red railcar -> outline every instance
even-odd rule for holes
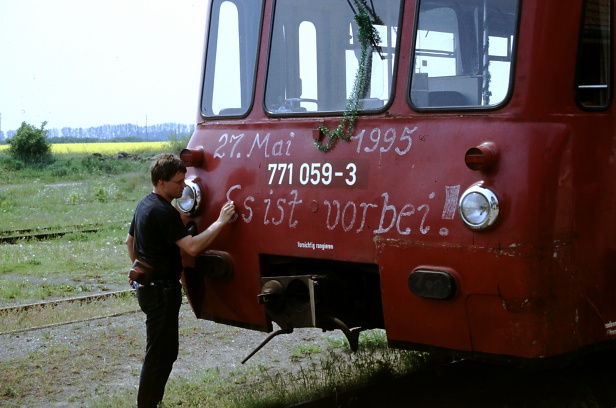
[[[284,333],[303,327],[344,330],[354,349],[359,330],[385,328],[390,346],[529,362],[615,344],[616,334],[616,140],[612,101],[613,73],[613,9],[611,0],[530,1],[512,0],[210,0],[208,10],[202,85],[197,128],[181,158],[189,165],[185,195],[177,202],[187,224],[199,231],[211,224],[225,200],[234,200],[239,215],[204,255],[185,260],[184,287],[197,317],[268,332],[277,324]]]

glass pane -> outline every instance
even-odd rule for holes
[[[487,107],[499,105],[505,100],[510,87],[513,44],[515,39],[518,8],[518,0],[475,0],[462,2],[450,0],[423,0],[420,2],[415,45],[410,98],[414,106],[420,108],[442,108]]]
[[[577,99],[582,106],[590,108],[603,108],[608,106],[611,93],[610,73],[612,69],[611,64],[611,17],[610,0],[586,0],[578,60]]]
[[[272,114],[299,114],[315,112],[340,112],[345,110],[348,100],[352,93],[362,55],[362,45],[358,39],[358,27],[354,19],[357,10],[354,2],[343,0],[277,0],[275,8],[266,86],[265,109]],[[392,81],[397,54],[397,28],[400,17],[400,0],[381,0],[367,3],[370,18],[379,34],[380,43],[368,45],[364,59],[368,69],[360,97],[359,106],[361,110],[380,110],[390,101]]]
[[[261,19],[262,0],[214,0],[211,7],[211,17],[207,47],[206,64],[201,110],[204,117],[223,116],[240,116],[246,114],[252,105]]]

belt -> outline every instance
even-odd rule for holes
[[[179,281],[180,280],[156,280],[153,282],[155,286],[168,287],[172,287],[179,286],[181,285]]]

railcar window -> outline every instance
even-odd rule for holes
[[[256,63],[262,12],[262,0],[213,0],[211,7],[211,16],[208,35],[204,84],[202,92],[201,112],[204,117],[227,116],[241,116],[246,114],[252,105],[255,81]]]
[[[519,0],[474,0],[461,2],[456,0],[420,0],[419,6],[410,93],[410,101],[413,106],[420,109],[439,108],[484,108],[497,106],[503,103],[508,94],[511,82],[511,71],[518,16]]]
[[[611,0],[587,0],[585,4],[580,45],[578,53],[578,71],[576,91],[577,102],[584,108],[597,109],[607,108],[611,98],[611,92],[612,52],[611,38],[612,22]]]
[[[362,46],[358,38],[358,28],[353,16],[358,12],[355,2],[348,0],[277,0],[274,11],[266,85],[264,107],[270,115],[299,115],[317,112],[340,112],[345,110],[348,100],[352,93],[358,66],[361,60]],[[400,18],[401,0],[363,1],[367,5],[369,17],[380,36],[380,43],[371,45],[367,50],[367,82],[359,101],[359,109],[379,111],[387,105],[392,94],[391,90],[397,55],[397,31]]]

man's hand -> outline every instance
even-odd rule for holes
[[[218,235],[225,225],[232,221],[235,214],[234,202],[230,201],[223,205],[218,218],[214,223],[209,226],[206,230],[195,236],[190,235],[190,234],[175,242],[179,247],[188,254],[192,256],[197,256],[207,248],[210,244]]]
[[[220,214],[218,220],[224,224],[228,223],[233,217],[235,214],[235,209],[233,201],[228,201],[228,202],[224,204],[220,212]]]

